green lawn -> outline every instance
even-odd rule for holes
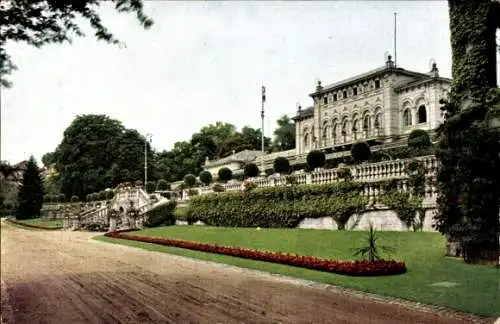
[[[50,228],[57,228],[62,227],[62,221],[60,220],[48,220],[40,218],[32,218],[34,219],[22,220],[14,220],[20,223],[23,223],[31,225],[40,226]]]
[[[397,276],[364,278],[351,277],[263,262],[243,259],[145,243],[101,237],[97,238],[102,241],[117,243],[185,256],[271,272],[355,289],[383,295],[397,297],[429,304],[444,306],[458,310],[490,316],[500,316],[500,272],[496,267],[467,265],[460,260],[443,257],[444,247],[444,238],[438,233],[392,232],[377,232],[380,244],[393,246],[396,250],[391,258],[405,261],[408,268],[407,274]],[[199,226],[173,226],[148,229],[133,233],[143,235],[162,236],[224,245],[293,253],[336,259],[353,259],[352,249],[361,245],[366,232],[293,229],[267,229],[219,228]],[[459,284],[453,287],[429,286],[439,282],[451,282]]]

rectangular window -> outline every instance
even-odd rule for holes
[[[356,87],[354,88],[353,89],[353,96],[357,96],[358,92]]]
[[[347,97],[347,91],[343,91],[343,98],[346,99]]]
[[[325,96],[323,99],[323,101],[325,105],[328,104],[328,96]]]
[[[336,101],[337,101],[337,94],[333,94],[333,100]]]
[[[375,80],[375,88],[378,89],[380,88],[380,80]]]

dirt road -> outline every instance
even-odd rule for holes
[[[27,230],[2,222],[1,235],[2,316],[6,323],[72,323],[229,323],[436,323],[470,323],[470,319],[459,318],[422,312],[391,304],[385,304],[321,289],[316,289],[249,270],[225,267],[217,264],[198,262],[194,260],[117,245],[98,242],[90,238],[95,234],[76,232]]]

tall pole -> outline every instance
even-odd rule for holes
[[[265,148],[264,135],[264,119],[265,115],[264,110],[264,104],[266,100],[266,91],[265,86],[262,86],[261,115],[262,126],[261,137],[261,148],[262,152],[261,161],[261,174],[265,176],[264,163],[264,152]]]
[[[147,169],[147,149],[148,137],[150,142],[152,138],[152,134],[148,133],[145,138],[144,153],[144,187],[147,192],[147,182],[148,178]]]
[[[397,33],[396,35],[397,29],[397,24],[396,26],[397,18],[397,14],[398,13],[394,12],[394,66],[397,67],[397,54],[396,43],[396,39]]]

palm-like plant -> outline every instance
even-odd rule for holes
[[[387,253],[391,253],[395,251],[395,249],[391,247],[387,246],[380,246],[377,242],[378,238],[373,228],[372,224],[370,224],[368,236],[365,239],[365,246],[355,249],[354,255],[357,256],[361,255],[364,258],[371,262],[373,262],[381,259],[379,252],[380,251]]]

